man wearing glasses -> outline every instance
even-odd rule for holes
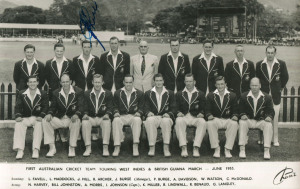
[[[149,90],[153,87],[153,79],[152,81],[153,76],[157,73],[158,69],[158,60],[157,56],[149,54],[148,52],[149,46],[148,48],[148,43],[145,41],[140,41],[139,46],[140,54],[134,55],[131,59],[130,70],[130,74],[134,76],[135,80],[134,81],[134,87],[144,92],[145,92]]]

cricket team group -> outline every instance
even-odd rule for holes
[[[119,49],[120,40],[116,37],[111,37],[109,42],[110,50],[101,54],[100,58],[91,54],[92,46],[89,40],[81,43],[82,53],[71,60],[64,57],[65,47],[63,43],[55,43],[54,48],[55,56],[44,64],[34,58],[35,46],[30,44],[24,47],[25,58],[15,63],[13,77],[16,84],[16,100],[15,113],[16,121],[13,140],[13,150],[17,151],[16,159],[23,159],[27,127],[33,127],[32,158],[38,159],[42,138],[45,145],[49,145],[49,150],[45,157],[52,157],[57,153],[55,143],[57,138],[69,143],[68,157],[75,157],[76,153],[77,140],[82,137],[85,145],[83,156],[90,156],[92,152],[92,140],[102,139],[103,149],[102,156],[110,156],[108,145],[112,138],[114,149],[111,155],[115,157],[119,156],[121,143],[126,140],[123,126],[131,127],[133,144],[133,156],[139,156],[139,147],[141,130],[145,129],[149,145],[148,156],[155,156],[158,128],[162,129],[163,153],[166,158],[171,156],[169,148],[171,140],[171,133],[174,129],[179,142],[182,157],[188,157],[187,142],[187,127],[195,127],[192,155],[196,157],[200,157],[199,148],[207,132],[211,147],[214,151],[213,158],[221,158],[218,134],[218,129],[225,129],[226,142],[224,148],[224,155],[227,159],[232,157],[231,152],[237,136],[238,141],[240,158],[246,158],[245,147],[248,141],[248,130],[255,128],[261,130],[258,143],[264,146],[264,159],[270,159],[270,145],[279,146],[278,133],[278,119],[282,90],[288,82],[289,76],[285,62],[276,58],[276,47],[271,45],[266,47],[264,59],[256,63],[244,58],[244,48],[241,44],[234,48],[235,58],[224,66],[222,57],[213,52],[214,45],[213,41],[205,40],[202,46],[204,52],[194,57],[191,64],[188,56],[180,51],[180,44],[178,39],[170,39],[170,51],[159,58],[148,53],[149,47],[147,41],[141,40],[138,45],[139,53],[132,57]],[[47,92],[42,90],[46,81],[49,87]]]

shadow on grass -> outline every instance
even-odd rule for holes
[[[165,158],[163,155],[163,145],[161,141],[156,144],[156,152],[155,157],[147,157],[148,145],[145,139],[142,140],[139,147],[140,157],[132,157],[132,137],[130,129],[126,129],[126,137],[124,142],[122,143],[121,150],[119,157],[102,157],[102,140],[94,141],[92,143],[92,153],[90,157],[83,157],[82,155],[85,150],[83,139],[77,142],[78,145],[76,149],[76,157],[72,158],[67,158],[68,150],[68,143],[56,142],[57,152],[53,158],[46,158],[45,156],[48,151],[48,146],[43,144],[43,140],[42,142],[40,154],[40,158],[36,160],[31,159],[32,151],[31,147],[32,143],[32,129],[28,129],[26,139],[24,154],[23,160],[15,160],[16,152],[12,150],[13,138],[14,129],[0,129],[0,162],[19,163],[169,163],[173,162],[190,163],[214,163],[237,162],[256,162],[263,161],[263,146],[257,144],[258,136],[258,131],[249,131],[249,140],[246,149],[247,159],[238,159],[239,148],[236,142],[232,151],[233,158],[227,160],[224,156],[225,135],[224,131],[219,131],[219,137],[221,149],[221,158],[217,159],[212,157],[214,150],[210,148],[208,135],[205,136],[200,149],[200,158],[192,158],[193,140],[193,130],[188,130],[188,146],[189,158],[182,158],[180,155],[181,152],[178,146],[178,140],[174,138],[171,142],[170,149],[173,157]],[[280,147],[271,147],[271,161],[300,161],[300,155],[299,141],[300,137],[300,129],[279,129],[280,137]],[[109,147],[109,152],[113,153],[113,144],[111,140]]]

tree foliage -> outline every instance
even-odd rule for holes
[[[9,8],[5,9],[3,15],[2,13],[1,22],[8,23],[35,23],[44,24],[46,21],[46,16],[41,8],[39,8],[31,6],[18,6],[20,7],[13,8]]]

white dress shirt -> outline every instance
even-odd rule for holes
[[[113,64],[114,70],[115,72],[116,68],[118,54],[122,54],[120,50],[118,48],[118,52],[116,56],[113,55],[111,51],[111,49],[108,54],[108,55],[112,55]],[[116,90],[115,86],[114,77],[113,78],[113,84],[111,92],[114,94],[114,93]]]
[[[265,63],[267,66],[268,73],[269,79],[270,81],[271,79],[271,78],[273,67],[275,64],[276,63],[280,64],[279,63],[279,62],[276,57],[275,57],[271,65],[271,68],[267,62],[267,58],[264,58],[263,62],[261,63]]]
[[[251,90],[250,91],[247,96],[251,96],[253,98],[254,110],[254,117],[256,113],[258,99],[262,96],[264,96],[264,95],[260,90],[258,95],[257,98],[255,98]]]
[[[217,57],[218,56],[213,53],[211,53],[211,57],[210,55],[209,59],[207,59],[203,51],[201,55],[199,58],[199,59],[203,58],[206,62],[207,63],[207,67],[208,71],[210,68],[210,64],[213,57]]]
[[[63,55],[62,61],[59,62],[56,58],[55,56],[52,60],[53,61],[51,62],[56,61],[57,69],[59,78],[61,75],[63,63],[64,61],[68,61],[67,60]]]
[[[98,111],[99,99],[102,93],[104,93],[104,91],[102,87],[101,87],[99,95],[97,97],[97,92],[96,94],[94,87],[91,92],[92,93],[94,94],[96,98],[95,97],[96,101],[95,111],[97,115]]]
[[[233,63],[238,63],[239,68],[240,72],[241,77],[242,76],[243,70],[243,65],[246,63],[248,63],[246,59],[244,58],[243,57],[243,61],[244,62],[240,63],[238,61],[236,57]]]
[[[40,90],[37,88],[33,97],[32,99],[30,92],[30,89],[29,88],[22,94],[26,94],[29,99],[30,99],[31,103],[32,107],[33,106],[33,102],[36,96],[37,95],[41,95]]]
[[[217,89],[213,92],[216,94],[220,97],[221,107],[223,106],[224,97],[225,95],[230,93],[225,87],[224,95],[223,96],[221,95],[220,94],[218,90]]]
[[[166,88],[163,86],[162,92],[159,94],[156,89],[156,87],[154,87],[151,89],[154,93],[155,91],[156,99],[157,99],[158,111],[159,112],[161,108],[162,97],[164,93],[168,92]]]
[[[63,90],[63,89],[62,87],[59,93],[65,98],[65,104],[69,103],[68,102],[68,98],[70,94],[75,93],[74,89],[72,85],[70,85],[70,89],[68,94],[66,96]]]
[[[174,58],[171,51],[169,51],[168,56],[171,56],[174,64],[174,73],[176,78],[177,69],[178,65],[178,58],[179,56],[183,57],[182,53],[179,51],[178,54],[177,58]],[[177,91],[177,86],[175,81],[175,88],[174,93],[178,92]]]
[[[37,62],[35,58],[34,59],[32,64],[29,64],[26,59],[25,57],[22,62],[24,62],[25,60],[28,72],[29,77],[31,74],[32,68],[35,63],[37,66]]]
[[[126,95],[128,108],[129,108],[130,104],[130,102],[131,96],[133,92],[136,92],[136,89],[134,88],[132,88],[132,91],[128,94],[124,86],[121,90],[123,90],[124,91]]]

